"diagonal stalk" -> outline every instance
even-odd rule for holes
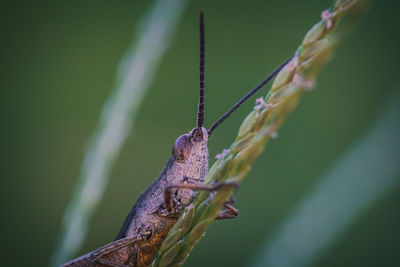
[[[263,150],[266,144],[276,133],[289,114],[297,104],[300,97],[303,93],[310,90],[314,87],[316,77],[329,60],[338,43],[351,27],[355,21],[365,8],[367,0],[338,0],[333,2],[330,8],[321,13],[322,20],[316,24],[308,31],[289,64],[279,72],[271,88],[264,99],[257,99],[257,104],[243,122],[240,128],[236,139],[228,150],[225,150],[211,168],[206,179],[207,183],[226,181],[240,182],[249,171],[252,164]],[[190,205],[171,230],[166,240],[153,261],[151,266],[182,266],[191,251],[202,237],[209,226],[214,222],[216,214],[232,194],[233,188],[226,185],[218,191],[212,201],[208,201],[208,194],[204,192],[199,193],[194,205]]]

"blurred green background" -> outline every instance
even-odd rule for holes
[[[2,169],[1,202],[2,208],[1,231],[2,266],[46,266],[56,241],[63,213],[75,184],[88,140],[94,130],[103,105],[114,83],[118,62],[130,43],[137,18],[149,7],[149,1],[79,1],[57,2],[8,1],[1,4],[1,66]],[[286,58],[293,53],[310,27],[320,19],[320,12],[329,6],[330,1],[274,1],[237,2],[227,1],[191,1],[180,22],[176,37],[163,59],[158,73],[140,108],[133,134],[129,138],[115,167],[103,200],[92,221],[91,228],[82,253],[88,252],[113,240],[138,195],[156,178],[167,160],[176,137],[194,127],[198,84],[198,11],[204,8],[206,23],[206,125],[210,126],[221,114]],[[367,129],[382,106],[389,91],[398,85],[398,62],[400,54],[399,23],[397,17],[400,4],[396,1],[376,1],[335,53],[335,57],[319,77],[316,91],[306,94],[279,132],[279,138],[269,143],[265,152],[258,160],[236,194],[240,217],[235,220],[216,222],[188,259],[187,266],[245,266],[287,213],[331,163]],[[346,231],[314,264],[319,266],[398,266],[396,259],[400,250],[400,188],[399,183],[390,192],[358,217]],[[241,108],[214,133],[209,143],[210,161],[233,141],[241,121],[253,106],[253,99]]]

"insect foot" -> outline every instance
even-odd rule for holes
[[[238,209],[234,208],[230,203],[226,202],[224,205],[225,209],[218,212],[217,217],[216,215],[216,220],[226,219],[230,219],[238,217],[238,213],[239,213]]]

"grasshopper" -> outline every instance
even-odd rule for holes
[[[205,40],[203,12],[200,12],[200,47],[199,78],[200,85],[197,115],[197,126],[188,133],[182,135],[175,141],[170,158],[159,176],[140,196],[125,220],[116,240],[92,252],[66,263],[61,267],[99,266],[122,267],[133,266],[140,267],[149,265],[153,259],[170,230],[178,219],[183,210],[193,202],[198,190],[214,191],[224,186],[237,187],[237,184],[226,182],[209,185],[203,184],[208,172],[208,139],[212,132],[235,110],[251,96],[272,79],[291,59],[287,60],[239,101],[213,124],[208,131],[203,127],[204,119],[204,92]],[[228,202],[224,204],[225,209],[216,214],[216,219],[236,218],[239,212]]]

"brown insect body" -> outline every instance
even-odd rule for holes
[[[174,224],[185,207],[191,203],[197,194],[194,190],[182,188],[172,188],[172,208],[168,209],[164,196],[165,189],[172,184],[203,184],[208,171],[208,147],[207,149],[208,137],[206,128],[194,128],[190,134],[183,135],[177,139],[174,145],[172,153],[165,167],[158,178],[141,194],[137,202],[131,212],[127,217],[116,239],[132,236],[137,236],[144,237],[151,247],[150,249],[139,248],[143,251],[148,251],[148,259],[151,261],[170,229]],[[144,260],[145,264],[151,263]]]
[[[192,202],[197,192],[191,189],[179,188],[172,188],[172,208],[168,208],[164,196],[165,189],[172,184],[203,184],[208,171],[208,134],[206,129],[196,127],[190,133],[180,136],[175,142],[172,153],[165,167],[158,178],[140,195],[136,203],[127,217],[117,237],[117,240],[93,252],[76,259],[63,265],[63,267],[71,266],[148,266],[157,252],[170,229],[175,223],[183,209]]]

